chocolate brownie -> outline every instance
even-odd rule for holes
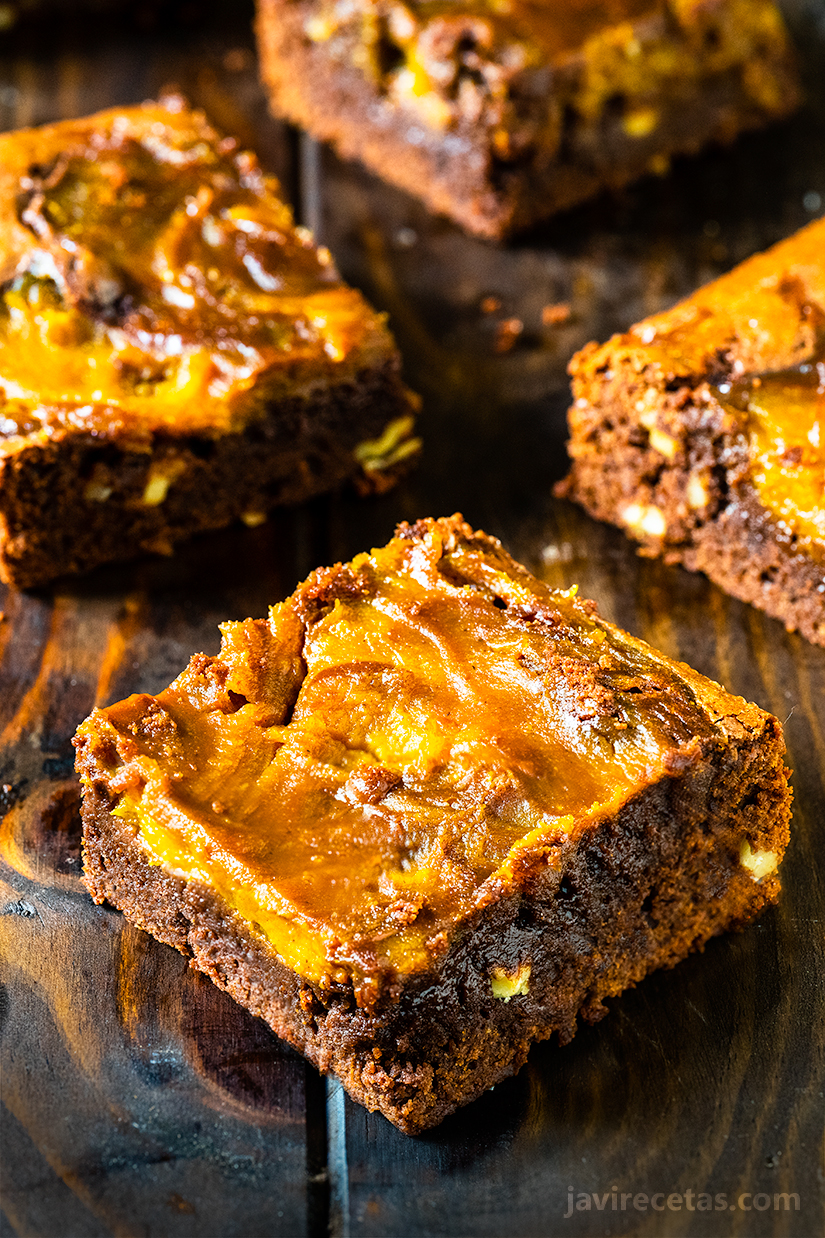
[[[85,882],[90,893],[177,949],[324,1071],[334,1071],[352,1096],[410,1133],[423,1131],[519,1068],[537,1039],[571,1039],[579,1017],[592,1022],[606,1014],[604,1002],[658,967],[673,965],[714,935],[749,920],[778,895],[777,868],[788,839],[789,793],[778,721],[601,619],[594,604],[546,586],[514,561],[496,540],[453,518],[401,525],[388,546],[314,574],[265,619],[224,624],[219,656],[196,655],[179,678],[159,696],[138,695],[92,713],[76,733],[77,764],[83,783]]]
[[[478,235],[498,239],[591,196],[604,187],[620,185],[649,171],[664,172],[672,154],[695,151],[710,141],[729,141],[739,132],[790,112],[799,98],[788,37],[773,0],[560,0],[552,4],[528,0],[461,0],[448,4],[423,0],[259,0],[257,25],[262,73],[276,111],[353,157]]]
[[[234,139],[220,136],[179,98],[0,136],[0,576],[20,588],[147,551],[168,552],[180,538],[236,520],[259,523],[274,504],[299,501],[351,478],[367,487],[384,488],[420,445],[412,436],[411,398],[401,382],[399,357],[383,318],[339,278],[329,254],[294,224],[276,183]]]
[[[601,346],[589,344],[571,362],[575,402],[569,413],[571,472],[557,491],[583,504],[596,517],[619,525],[642,544],[642,551],[705,573],[726,591],[768,612],[815,643],[825,645],[825,219],[818,220],[768,251],[749,260],[667,312],[647,319]]]

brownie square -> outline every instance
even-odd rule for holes
[[[352,479],[364,488],[383,489],[416,453],[412,398],[401,382],[399,357],[383,317],[340,280],[329,253],[294,223],[275,182],[233,138],[223,137],[177,96],[153,103],[0,136],[0,577],[21,588],[149,551],[168,553],[181,538],[240,519],[253,526],[276,504],[298,501]]]
[[[368,167],[480,236],[499,239],[590,197],[606,186],[619,186],[648,172],[663,173],[672,155],[696,151],[710,141],[730,141],[738,133],[790,112],[800,96],[788,38],[774,0],[561,0],[557,2],[470,0],[448,4],[362,0],[258,0],[258,35],[262,73],[275,110]]]
[[[820,219],[771,249],[752,258],[666,312],[647,319],[602,345],[590,344],[570,362],[575,401],[569,413],[571,472],[556,492],[582,503],[593,516],[617,524],[641,544],[641,551],[707,574],[718,586],[774,616],[815,643],[825,646],[825,219]]]
[[[599,618],[594,604],[546,586],[511,559],[498,542],[454,518],[402,525],[388,546],[314,574],[264,619],[224,624],[219,656],[195,655],[181,677],[156,697],[141,694],[93,712],[76,733],[77,764],[83,784],[85,882],[91,894],[174,947],[323,1070],[335,1072],[352,1097],[411,1133],[424,1130],[520,1068],[535,1040],[572,1038],[579,1018],[592,1022],[606,1014],[605,1001],[657,968],[674,964],[718,933],[745,922],[778,897],[776,870],[787,842],[790,798],[778,720]]]

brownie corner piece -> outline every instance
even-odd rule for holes
[[[673,965],[718,933],[745,923],[779,896],[777,869],[788,840],[790,798],[778,720],[602,620],[593,605],[532,578],[496,541],[454,517],[402,525],[387,546],[313,574],[264,619],[225,624],[218,656],[196,655],[174,684],[156,696],[138,695],[92,713],[74,739],[83,789],[85,883],[91,894],[174,947],[325,1072],[334,1072],[352,1097],[411,1134],[425,1130],[520,1068],[534,1042],[554,1036],[568,1042],[581,1018],[592,1022],[606,1013],[605,1002],[658,967]]]
[[[800,99],[795,58],[774,0],[621,0],[608,6],[561,2],[541,5],[515,0],[505,4],[474,0],[443,6],[416,1],[258,0],[257,28],[262,72],[275,110],[409,192],[479,236],[500,239],[590,197],[606,186],[618,186],[649,172],[662,173],[672,155],[694,152],[710,141],[731,141],[738,133],[789,113]]]
[[[416,454],[413,399],[400,378],[400,359],[383,317],[340,280],[329,253],[294,223],[277,184],[233,138],[223,136],[178,96],[0,136],[0,576],[20,588],[148,552],[169,553],[182,538],[240,520],[255,526],[277,504],[299,501],[352,479],[367,488],[384,489]]]
[[[571,471],[556,492],[580,503],[594,516],[618,525],[648,553],[702,572],[729,593],[761,609],[816,644],[825,645],[825,219],[821,219],[700,290],[670,310],[643,321],[602,345],[590,344],[571,361],[574,402],[569,412]]]

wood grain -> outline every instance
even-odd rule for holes
[[[825,13],[819,0],[791,0],[809,88],[807,109],[783,126],[675,166],[671,174],[573,211],[508,249],[471,240],[406,197],[289,133],[266,115],[244,6],[193,29],[146,32],[105,20],[18,33],[0,45],[0,123],[9,128],[138,100],[176,84],[259,151],[333,251],[345,275],[390,314],[412,385],[423,394],[423,466],[393,493],[371,502],[340,494],[274,516],[266,525],[194,540],[171,560],[144,560],[35,594],[3,593],[0,627],[0,914],[4,1188],[0,1234],[40,1238],[293,1236],[315,1238],[601,1235],[818,1238],[825,1222],[822,1162],[825,1107],[825,654],[693,575],[638,558],[621,534],[550,498],[551,484],[565,472],[566,364],[574,348],[627,326],[804,223],[816,193],[825,204]],[[413,1141],[352,1103],[172,952],[89,900],[80,886],[79,828],[70,736],[92,705],[166,686],[196,650],[215,651],[220,620],[263,614],[313,568],[384,542],[398,519],[456,511],[505,540],[508,548],[553,585],[579,584],[607,616],[776,714],[784,721],[796,796],[792,842],[783,866],[783,901],[755,925],[611,1002],[611,1015],[563,1049],[539,1045],[524,1071],[425,1137]],[[693,1208],[639,1211],[620,1196],[695,1192]],[[512,318],[523,324],[510,350],[499,352],[500,324]],[[570,1191],[591,1196],[591,1209],[566,1216]],[[738,1206],[741,1193],[771,1200],[766,1210]],[[783,1191],[799,1195],[799,1210],[772,1207]],[[712,1212],[695,1210],[700,1191],[715,1198]],[[570,307],[548,323],[547,305]]]

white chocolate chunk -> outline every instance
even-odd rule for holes
[[[87,484],[84,490],[84,497],[86,501],[93,502],[104,502],[112,495],[112,487],[107,485],[96,483],[93,478]]]
[[[515,996],[529,993],[529,981],[531,973],[531,966],[528,962],[518,967],[515,972],[509,973],[502,968],[493,968],[490,979],[493,996],[507,1003]]]
[[[421,440],[408,437],[414,425],[413,416],[405,415],[388,423],[379,439],[364,441],[356,446],[353,453],[358,462],[366,469],[377,470],[386,469],[419,449]]]
[[[649,439],[651,447],[662,455],[669,459],[673,459],[678,448],[678,441],[668,434],[656,428],[649,429]]]
[[[776,853],[768,851],[753,851],[749,843],[745,840],[742,844],[740,850],[740,862],[751,874],[756,882],[765,876],[775,871],[778,866],[779,859]]]
[[[185,461],[171,459],[152,465],[141,500],[146,506],[157,506],[164,502],[171,484],[186,468]]]
[[[689,507],[694,510],[701,510],[707,506],[709,499],[707,488],[703,479],[699,474],[691,474],[689,478],[686,490],[686,496]]]
[[[325,42],[334,34],[337,27],[335,22],[324,16],[318,15],[307,19],[304,24],[304,31],[309,39],[314,42]]]
[[[647,136],[656,128],[659,119],[658,112],[652,108],[639,108],[626,115],[621,123],[626,134],[633,138],[642,138]]]
[[[667,526],[664,516],[660,510],[654,505],[643,505],[635,503],[627,506],[622,513],[622,519],[628,527],[638,532],[654,537],[661,537],[665,534]]]

